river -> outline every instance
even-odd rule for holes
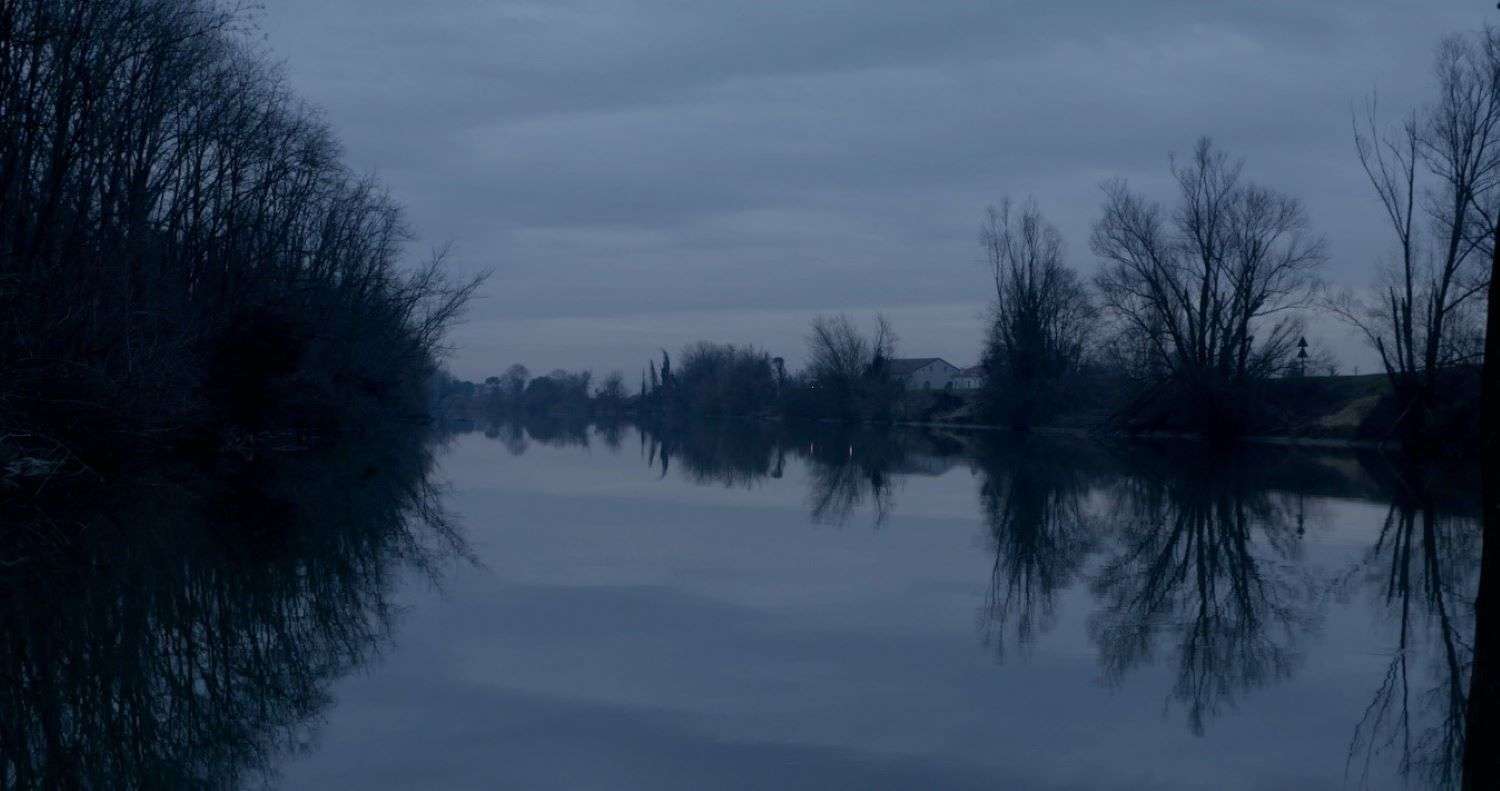
[[[943,434],[705,428],[667,432],[507,427],[457,436],[441,464],[476,563],[401,590],[402,618],[391,649],[372,670],[341,681],[315,749],[282,768],[287,787],[440,788],[1316,788],[1449,786],[1457,773],[1479,547],[1474,491],[1436,470],[1403,471],[1382,458],[1263,449],[1216,455],[1197,448]]]
[[[503,425],[440,436],[435,443],[377,441],[331,453],[272,456],[236,468],[209,487],[203,474],[147,476],[127,491],[67,501],[77,511],[48,517],[50,529],[72,525],[68,542],[13,537],[48,534],[31,521],[13,531],[5,574],[0,574],[5,706],[0,707],[0,766],[6,786],[364,788],[702,789],[1140,788],[1296,789],[1456,786],[1469,677],[1481,530],[1476,482],[1464,470],[1404,469],[1385,457],[1270,447],[1217,453],[1193,445],[1105,443],[1007,434],[794,428],[750,424],[643,430],[632,426]]]

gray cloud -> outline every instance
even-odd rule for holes
[[[518,360],[533,366],[633,367],[655,348],[702,338],[758,343],[796,360],[806,319],[819,310],[885,311],[899,317],[906,350],[969,362],[977,355],[984,279],[976,264],[975,228],[982,207],[1006,194],[1035,196],[1069,239],[1072,263],[1086,273],[1096,266],[1085,245],[1103,178],[1119,175],[1165,197],[1167,155],[1207,133],[1247,160],[1256,179],[1300,195],[1332,247],[1331,282],[1362,286],[1386,242],[1350,146],[1349,109],[1377,87],[1390,108],[1408,107],[1424,97],[1431,51],[1442,35],[1484,24],[1484,9],[1473,3],[1235,2],[915,3],[793,0],[749,3],[326,0],[317,3],[270,0],[260,22],[269,47],[285,64],[292,87],[325,110],[355,167],[376,172],[408,207],[422,244],[452,240],[462,269],[494,268],[496,275],[457,337],[457,371],[478,377]],[[1341,329],[1318,326],[1356,364],[1363,357]]]

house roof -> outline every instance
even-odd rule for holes
[[[926,358],[893,358],[888,361],[889,370],[895,375],[909,375],[934,362],[940,362],[951,367],[956,367],[939,357],[928,357]]]

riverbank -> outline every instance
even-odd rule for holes
[[[1234,441],[1255,444],[1277,444],[1310,447],[1372,449],[1400,447],[1400,415],[1387,378],[1382,373],[1355,376],[1300,377],[1270,380],[1259,385],[1260,416]],[[1171,404],[1130,399],[1128,388],[1098,381],[1082,384],[1069,408],[1047,424],[1032,429],[1039,432],[1173,439],[1203,439],[1172,412]],[[977,391],[947,391],[938,393],[908,393],[903,400],[897,422],[903,425],[1003,431],[1008,428],[982,420]],[[1465,455],[1477,451],[1479,382],[1477,371],[1459,378],[1449,399],[1436,411],[1437,418],[1430,428],[1434,446],[1445,450],[1444,455]]]
[[[1255,383],[1242,403],[1250,405],[1234,415],[1238,428],[1219,437],[1206,437],[1192,421],[1200,414],[1167,393],[1144,394],[1131,382],[1103,377],[1079,381],[1066,396],[1066,407],[1029,431],[1042,434],[1172,440],[1211,441],[1218,444],[1285,445],[1314,448],[1399,451],[1403,446],[1402,416],[1384,374],[1284,378]],[[851,420],[802,412],[800,403],[785,398],[759,402],[761,407],[743,412],[702,413],[687,407],[666,411],[630,398],[620,403],[591,399],[526,404],[524,409],[508,408],[481,397],[445,397],[435,401],[435,412],[444,418],[470,421],[476,426],[511,420],[540,420],[552,423],[629,420],[651,425],[668,425],[733,418],[775,422],[846,423],[854,425],[892,425],[936,429],[1010,432],[1012,427],[986,419],[979,390],[908,391],[898,394],[883,419]],[[1463,371],[1444,392],[1450,395],[1435,408],[1425,431],[1421,455],[1462,458],[1477,454],[1479,375]]]
[[[1240,443],[1260,445],[1275,445],[1310,448],[1364,450],[1379,450],[1397,447],[1394,442],[1358,439],[1277,436],[1244,436],[1236,439]],[[1206,441],[1202,435],[1182,432],[1128,432],[1115,429],[1102,429],[1093,430],[1053,426],[1042,426],[1031,430],[1035,434],[1058,437],[1093,438],[1105,437],[1119,439],[1163,440],[1199,442]],[[1006,433],[1017,433],[1008,427],[989,424],[946,422],[898,421],[892,425],[905,428],[975,431]]]

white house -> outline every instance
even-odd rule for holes
[[[960,369],[940,358],[909,358],[891,359],[888,364],[893,377],[902,382],[907,390],[941,390],[954,388]]]
[[[954,388],[960,390],[978,390],[983,386],[984,376],[984,369],[977,365],[962,369],[954,379]]]

